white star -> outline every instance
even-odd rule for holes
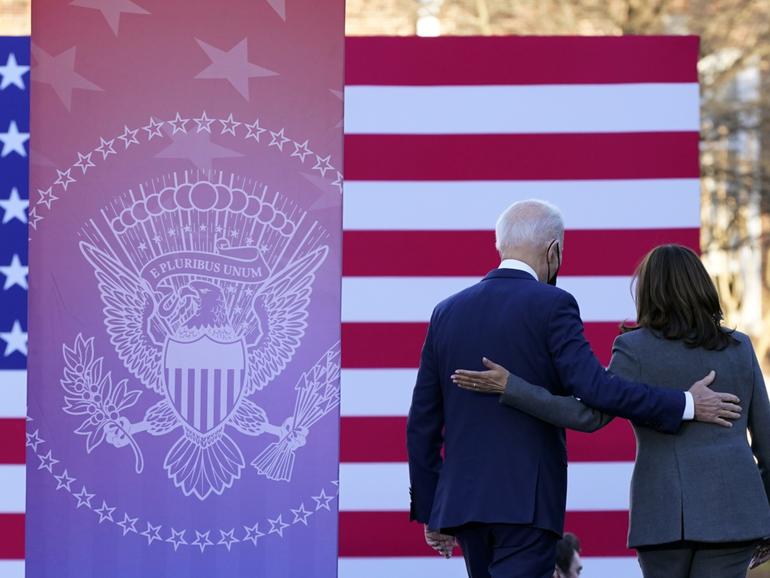
[[[314,512],[306,511],[305,507],[303,502],[298,509],[291,509],[292,514],[294,514],[294,524],[301,523],[307,526],[308,524],[307,518]]]
[[[158,122],[152,117],[149,124],[142,127],[148,134],[148,140],[152,140],[155,136],[162,137],[161,127],[163,126],[164,122]]]
[[[269,146],[276,146],[279,150],[283,151],[284,144],[290,140],[284,136],[284,128],[277,132],[270,131],[271,137],[271,141]]]
[[[56,55],[49,54],[34,43],[31,47],[31,52],[37,64],[32,69],[31,77],[34,82],[50,85],[54,92],[69,112],[71,108],[73,91],[77,89],[91,91],[100,91],[104,90],[75,71],[76,47],[72,47]]]
[[[203,554],[205,548],[209,546],[213,546],[213,542],[209,538],[210,531],[206,531],[205,533],[198,532],[196,529],[196,538],[192,545],[194,546],[198,546]]]
[[[176,232],[173,228],[169,228],[167,231],[167,234],[172,237],[176,236]]]
[[[273,535],[273,533],[278,534],[282,539],[284,530],[290,526],[282,521],[282,515],[280,515],[275,519],[268,519],[269,524],[270,522],[271,527],[268,533]]]
[[[87,492],[87,491],[84,485],[79,493],[72,495],[78,500],[77,508],[80,508],[81,506],[85,506],[90,509],[92,508],[91,504],[91,500],[95,495]]]
[[[285,21],[286,17],[285,0],[267,0],[268,3],[273,9],[280,17],[281,19]]]
[[[41,216],[37,215],[37,208],[33,207],[29,212],[29,225],[34,229],[36,229],[37,222],[44,218]]]
[[[140,129],[130,129],[124,124],[124,130],[122,134],[118,138],[124,141],[125,146],[124,150],[128,148],[132,144],[139,144],[139,142],[136,135]]]
[[[148,545],[152,544],[154,540],[162,541],[159,532],[162,526],[160,525],[154,526],[149,522],[147,522],[147,529],[140,534],[146,537],[148,541]]]
[[[71,492],[71,485],[76,479],[69,476],[66,468],[63,473],[59,475],[55,475],[54,477],[57,481],[57,485],[56,490],[64,489],[69,492]]]
[[[0,200],[0,207],[4,209],[4,214],[2,224],[4,224],[15,218],[23,223],[27,223],[27,216],[25,211],[28,209],[29,204],[29,200],[22,200],[19,195],[17,188],[12,188],[8,200]]]
[[[235,530],[231,529],[228,533],[220,529],[221,538],[218,543],[218,545],[223,545],[230,551],[232,544],[240,542],[234,535]]]
[[[321,157],[316,155],[317,162],[312,169],[317,170],[321,173],[321,176],[325,177],[327,171],[332,170],[333,168],[329,161],[330,161],[330,154],[325,157]]]
[[[204,110],[201,117],[193,119],[197,124],[197,133],[204,131],[211,133],[210,125],[214,122],[215,119],[211,119],[207,117],[205,110]]]
[[[86,174],[88,167],[94,167],[95,165],[91,160],[92,153],[90,152],[85,155],[78,152],[78,161],[73,165],[78,167],[82,169],[82,174]]]
[[[246,240],[246,244],[247,246],[251,246],[254,244],[254,240],[252,237],[248,237]]]
[[[238,232],[236,229],[232,229],[230,233],[230,237],[234,239],[235,238],[238,236]]]
[[[223,126],[220,134],[231,133],[229,134],[235,135],[235,128],[242,123],[234,121],[232,113],[230,113],[227,119],[222,120],[220,119],[219,121]]]
[[[18,255],[14,254],[9,265],[8,266],[0,267],[0,273],[6,277],[3,290],[7,290],[16,285],[20,286],[23,289],[28,289],[27,277],[28,273],[28,267],[22,266],[21,261]]]
[[[13,352],[17,351],[26,357],[27,353],[27,333],[22,330],[20,322],[17,319],[14,323],[10,332],[0,332],[0,339],[6,342],[6,345],[4,355],[6,357],[10,356]]]
[[[157,243],[159,243],[163,240],[162,239],[159,234],[158,236],[157,234],[153,237],[153,241]]]
[[[177,134],[179,131],[187,135],[186,124],[190,120],[181,118],[180,114],[177,112],[174,120],[168,121],[166,122],[171,126],[173,131],[172,134]]]
[[[185,225],[182,230],[186,233],[190,233],[192,231],[192,227],[189,225]]]
[[[53,459],[51,450],[49,450],[47,454],[38,456],[40,463],[37,470],[45,469],[51,473],[53,465],[54,465],[60,461],[54,458]]]
[[[244,527],[246,534],[242,541],[250,541],[256,546],[259,538],[264,536],[264,533],[260,532],[258,526],[260,525],[256,522],[253,527],[245,526]]]
[[[178,532],[171,528],[171,536],[166,539],[166,542],[171,543],[176,551],[180,545],[188,545],[184,537],[185,530],[183,530]]]
[[[127,513],[124,513],[124,519],[116,524],[123,529],[123,537],[129,532],[137,533],[135,525],[139,518],[133,518],[129,517]]]
[[[302,143],[293,142],[295,149],[291,156],[292,157],[298,157],[302,163],[304,163],[305,157],[313,153],[308,148],[308,140],[306,140]]]
[[[51,208],[51,204],[59,198],[52,192],[52,187],[47,188],[49,189],[43,190],[38,189],[39,199],[37,200],[37,204],[44,204],[49,211]]]
[[[104,499],[100,508],[94,510],[95,513],[99,515],[99,522],[100,524],[106,520],[112,522],[113,522],[112,514],[116,507],[108,507]]]
[[[203,224],[202,224],[200,225],[199,226],[199,230],[202,232],[204,232],[208,230],[208,229],[207,225]]]
[[[223,79],[228,81],[233,88],[245,99],[249,100],[249,80],[256,77],[275,76],[275,72],[249,62],[247,41],[245,37],[229,50],[222,50],[203,41],[195,39],[199,46],[205,52],[211,63],[204,69],[196,75],[195,79]]]
[[[32,433],[26,433],[26,446],[31,447],[34,452],[37,452],[38,445],[45,442],[39,435],[39,430],[36,430]]]
[[[18,154],[22,157],[27,157],[27,152],[24,144],[28,141],[30,137],[29,133],[25,133],[19,132],[17,124],[14,120],[11,120],[7,132],[4,133],[0,132],[0,140],[3,144],[2,150],[0,153],[0,157],[5,157],[14,152]]]
[[[114,139],[107,141],[100,136],[100,146],[95,149],[97,151],[101,153],[104,161],[110,154],[117,154],[113,147]]]
[[[337,176],[335,181],[331,183],[333,187],[334,186],[337,186],[340,193],[340,195],[343,191],[343,176],[341,172],[337,171]]]
[[[67,169],[66,171],[59,171],[57,168],[56,170],[58,177],[54,184],[57,184],[63,187],[64,190],[66,191],[69,184],[76,182],[76,180],[71,177],[71,169]]]
[[[329,504],[335,498],[332,496],[327,496],[323,488],[319,496],[311,497],[316,502],[317,506],[316,507],[316,511],[317,511],[323,508],[324,509],[331,511]]]
[[[138,249],[144,251],[147,247],[146,243],[142,242],[138,244]]]
[[[259,118],[251,124],[246,124],[244,125],[247,129],[246,139],[252,138],[258,142],[260,142],[260,135],[266,131],[266,129],[260,127],[259,122]]]
[[[0,66],[0,76],[2,76],[2,80],[0,82],[0,90],[3,90],[12,84],[24,91],[25,87],[23,76],[29,71],[30,67],[18,64],[14,53],[10,53],[5,65]]]
[[[119,27],[121,15],[124,13],[131,14],[146,15],[150,13],[135,3],[130,0],[75,0],[69,5],[78,7],[87,8],[100,11],[113,33],[118,36]]]

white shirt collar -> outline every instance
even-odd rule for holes
[[[535,271],[531,266],[524,262],[519,260],[513,259],[505,259],[500,263],[499,268],[502,269],[510,269],[517,270],[525,272],[529,274],[536,280],[539,280]]]

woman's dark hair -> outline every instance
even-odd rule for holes
[[[697,254],[689,248],[679,245],[671,244],[656,247],[645,256],[635,273],[636,291],[637,325],[622,324],[623,332],[645,327],[659,333],[666,339],[681,340],[689,347],[701,347],[711,350],[720,350],[725,348],[733,341],[732,332],[722,326],[723,314],[716,288]]]
[[[556,566],[565,574],[569,573],[570,569],[575,553],[580,553],[581,548],[579,539],[573,533],[566,533],[561,540],[557,541],[556,556]]]

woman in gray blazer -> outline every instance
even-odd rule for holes
[[[624,333],[615,340],[609,371],[630,380],[674,388],[691,383],[713,368],[717,373],[713,388],[739,396],[743,412],[730,428],[685,421],[678,435],[663,434],[634,424],[638,452],[631,484],[629,547],[636,548],[645,578],[744,578],[757,543],[770,535],[770,404],[760,369],[748,336],[721,327],[722,315],[716,288],[696,254],[683,246],[668,245],[655,248],[645,258],[636,272],[637,326],[623,327]],[[606,425],[614,417],[588,407],[573,397],[559,396],[510,374],[505,368],[484,359],[488,372],[458,370],[452,379],[460,386],[477,391],[502,393],[501,402],[560,427],[592,432]]]

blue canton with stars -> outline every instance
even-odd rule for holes
[[[27,222],[29,165],[29,118],[30,114],[29,87],[30,43],[28,37],[0,37],[0,385],[3,370],[23,370],[26,366],[27,344],[27,302],[28,226]]]

